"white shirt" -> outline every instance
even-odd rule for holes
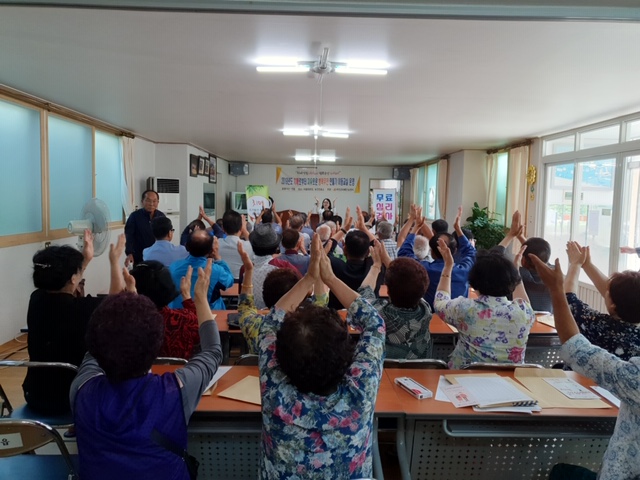
[[[219,253],[221,257],[228,265],[235,280],[239,279],[239,274],[240,270],[243,265],[242,260],[237,249],[238,242],[241,241],[243,246],[244,251],[248,254],[253,263],[254,255],[250,242],[245,240],[241,240],[237,235],[227,235],[227,237],[223,239],[218,239],[219,249]]]

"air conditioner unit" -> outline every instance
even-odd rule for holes
[[[175,179],[155,177],[148,177],[147,182],[147,189],[152,189],[158,192],[159,196],[159,204],[158,209],[166,214],[175,213],[180,213],[180,198],[179,179]]]

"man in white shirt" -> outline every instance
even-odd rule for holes
[[[227,236],[223,239],[219,239],[219,253],[221,257],[228,265],[235,280],[238,281],[239,277],[239,273],[243,263],[237,249],[238,242],[242,242],[244,250],[252,261],[254,260],[254,255],[251,243],[247,240],[242,240],[243,237],[247,239],[249,235],[247,231],[245,217],[239,213],[233,210],[229,210],[224,213],[222,220],[223,228]]]
[[[155,217],[151,222],[151,229],[155,239],[155,243],[151,246],[143,250],[143,261],[153,260],[158,261],[168,267],[175,261],[184,259],[189,255],[184,246],[180,245],[177,246],[171,243],[173,237],[174,231],[171,220],[166,217]]]

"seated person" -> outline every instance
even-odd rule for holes
[[[397,257],[397,248],[396,241],[393,237],[393,225],[386,221],[379,221],[376,227],[376,234],[378,238],[385,248],[390,259],[393,260]]]
[[[257,354],[259,333],[264,315],[256,309],[253,292],[253,265],[240,243],[237,248],[244,262],[244,274],[242,287],[239,299],[238,311],[240,316],[239,323],[249,348],[249,353]],[[302,277],[298,270],[290,268],[278,268],[271,271],[266,275],[263,285],[263,299],[267,308],[271,309],[281,297],[293,287]],[[310,298],[315,305],[326,306],[328,302],[328,293],[320,278],[314,286],[314,295]]]
[[[186,275],[188,268],[192,266],[192,285],[195,283],[195,276],[198,268],[204,268],[210,256],[214,259],[209,286],[209,301],[212,310],[225,310],[225,304],[220,294],[220,290],[229,288],[233,285],[234,279],[228,266],[221,258],[218,252],[218,242],[217,238],[211,236],[208,232],[200,230],[196,230],[190,236],[186,246],[189,256],[185,259],[174,262],[169,268],[176,289],[180,287],[182,277]],[[176,309],[182,307],[182,299],[176,298],[169,305],[170,308]],[[193,296],[194,287],[191,287],[191,296]]]
[[[307,274],[277,302],[274,310],[265,317],[260,331],[259,354],[263,427],[262,442],[261,478],[362,478],[372,476],[372,457],[373,419],[376,397],[382,373],[385,327],[376,310],[334,275],[329,260],[317,241],[312,246],[312,259]],[[362,332],[356,345],[351,339],[346,324],[334,310],[314,305],[299,306],[319,276],[341,302],[349,307],[349,321]]]
[[[569,266],[564,284],[566,296],[573,316],[582,334],[592,343],[625,360],[640,356],[640,318],[637,314],[640,310],[640,273],[630,270],[613,274],[609,279],[591,262],[589,246],[583,248],[576,242],[567,242]],[[609,314],[605,314],[591,308],[577,297],[579,272],[582,267],[604,299]]]
[[[162,345],[158,356],[190,359],[199,348],[200,341],[198,320],[197,318],[195,304],[191,297],[192,267],[188,267],[185,275],[181,278],[180,293],[176,289],[169,270],[159,262],[151,260],[137,264],[130,272],[131,276],[135,279],[137,292],[151,299],[162,316],[164,321],[164,332]],[[176,309],[169,308],[168,304],[181,295],[183,308]]]
[[[418,234],[414,236],[413,252],[415,256],[415,260],[419,262],[424,261],[431,263],[433,260],[429,254],[430,250],[429,244],[429,240],[424,236]]]
[[[170,219],[166,217],[156,217],[151,222],[151,229],[155,239],[155,243],[151,246],[143,250],[143,261],[154,260],[159,262],[168,267],[175,261],[184,259],[188,256],[188,252],[186,251],[185,247],[181,245],[177,246],[172,244],[174,231],[172,223]]]
[[[51,246],[37,252],[33,258],[33,280],[36,290],[31,294],[27,315],[29,360],[41,362],[59,362],[80,365],[86,351],[85,336],[87,325],[92,314],[104,297],[76,296],[75,292],[85,269],[93,257],[93,237],[87,229],[84,234],[84,244],[82,253],[72,246]],[[68,412],[70,408],[69,399],[69,389],[75,374],[69,369],[29,368],[22,386],[27,404],[38,413],[55,415]],[[116,247],[112,246],[109,254],[111,269],[119,272],[121,267],[118,263],[125,249],[125,236],[120,234]],[[112,293],[117,293],[120,284],[112,281],[110,288]]]
[[[437,234],[444,233],[448,233],[448,223],[446,220],[442,219],[437,219],[432,222],[431,227],[432,232],[433,231],[434,235]]]
[[[332,231],[331,227],[328,223],[317,226],[316,233],[320,238],[323,246],[328,255],[343,259],[343,261],[345,260],[343,251],[336,240],[332,236]]]
[[[199,230],[206,230],[206,227],[203,221],[199,218],[194,220],[187,225],[181,234],[180,243],[181,245],[185,246],[189,238],[194,231]]]
[[[298,253],[301,251],[306,251],[303,244],[304,240],[300,233],[296,230],[292,229],[285,229],[282,236],[281,244],[284,249],[284,253],[280,255],[280,258],[287,261],[297,269],[298,269],[302,276],[306,273],[309,263],[309,257],[310,256]]]
[[[239,279],[239,275],[243,260],[239,257],[237,245],[242,242],[245,251],[253,258],[253,253],[250,242],[247,240],[249,235],[247,228],[246,217],[233,210],[229,210],[224,213],[222,220],[226,238],[219,240],[219,251],[220,255],[228,265],[236,281]]]
[[[392,261],[387,255],[384,247],[379,242],[372,248],[372,255],[374,262],[367,276],[358,290],[359,294],[373,305],[385,322],[387,334],[386,339],[386,358],[401,359],[423,359],[432,357],[432,341],[429,329],[432,313],[430,308],[423,298],[429,284],[429,280],[426,270],[415,260],[408,258],[398,258]],[[382,264],[387,266],[384,278],[388,289],[389,300],[375,298],[373,288]]]
[[[433,261],[421,260],[421,264],[426,270],[429,276],[429,285],[424,299],[433,310],[437,286],[440,280],[440,276],[445,266],[444,260],[438,248],[439,241],[442,237],[454,257],[457,252],[460,260],[453,265],[451,281],[451,295],[453,299],[459,296],[468,296],[468,281],[469,273],[475,261],[476,251],[464,234],[460,226],[460,220],[463,208],[459,208],[454,225],[454,229],[458,236],[458,241],[449,233],[432,234],[425,224],[425,219],[419,215],[419,210],[412,206],[409,221],[414,224],[398,252],[398,257],[406,257],[416,259],[413,249],[415,238],[417,233],[425,230],[425,237],[430,238],[429,244]]]
[[[206,215],[202,206],[199,206],[199,213],[198,217],[187,225],[181,234],[180,241],[180,245],[186,246],[187,241],[192,233],[197,230],[204,230],[209,231],[210,234],[219,238],[225,238],[226,234],[217,222],[214,222],[211,218]],[[208,230],[203,220],[204,218],[209,224],[210,226]]]
[[[458,341],[449,361],[449,368],[458,368],[474,362],[523,363],[525,358],[525,351],[530,329],[535,321],[535,314],[528,301],[527,295],[518,272],[524,247],[520,250],[513,263],[499,252],[483,251],[477,256],[476,261],[469,274],[469,281],[472,287],[478,291],[478,298],[474,299],[463,297],[451,299],[451,276],[454,265],[453,256],[442,236],[438,244],[438,249],[444,260],[444,265],[437,290],[435,301],[435,310],[444,321],[459,329]],[[509,294],[513,294],[514,301],[507,300]]]
[[[276,232],[281,235],[283,230],[282,225],[281,219],[275,210],[273,204],[271,208],[264,208],[260,214],[256,219],[256,224],[263,224],[271,226]]]
[[[299,232],[303,240],[304,249],[308,252],[310,248],[311,237],[313,236],[313,230],[309,229],[305,229],[306,219],[304,213],[298,213],[300,214],[291,215],[288,221],[289,227],[290,228]],[[282,249],[280,253],[283,253]]]
[[[355,290],[360,286],[367,275],[374,261],[369,256],[369,250],[370,240],[368,235],[364,232],[360,230],[353,230],[346,233],[344,244],[344,253],[346,257],[346,262],[333,256],[329,257],[334,274],[351,289]],[[336,295],[330,291],[329,302],[329,307],[337,309],[347,308],[348,306],[341,303]],[[383,280],[383,274],[381,273],[376,281],[375,294],[377,295]]]
[[[263,298],[263,285],[267,274],[276,269],[281,268],[290,268],[298,271],[295,267],[288,262],[279,258],[273,258],[279,251],[282,235],[277,233],[270,225],[264,224],[256,224],[254,229],[251,233],[249,238],[254,254],[254,262],[253,279],[255,304],[258,309],[265,309],[266,305]]]
[[[554,313],[549,292],[547,288],[541,280],[529,258],[531,254],[546,262],[549,260],[551,253],[551,248],[549,243],[541,237],[533,237],[526,239],[523,234],[523,227],[521,223],[521,214],[517,210],[512,217],[511,226],[504,239],[494,249],[505,252],[514,239],[518,239],[522,245],[526,247],[519,273],[533,309],[537,311]]]
[[[573,370],[591,379],[621,400],[621,404],[613,434],[610,439],[597,479],[604,480],[635,479],[640,478],[640,458],[636,452],[640,443],[640,391],[637,387],[640,377],[640,358],[636,357],[626,361],[592,344],[581,334],[578,326],[572,316],[567,301],[568,296],[563,293],[563,276],[559,262],[556,258],[555,269],[549,268],[546,263],[532,256],[532,261],[540,277],[550,290],[554,311],[555,323],[558,335],[562,344],[561,356]]]
[[[153,360],[157,357],[163,341],[163,319],[151,299],[135,293],[135,281],[127,275],[127,292],[108,297],[93,314],[87,329],[87,342],[88,352],[72,385],[70,395],[76,428],[79,457],[79,473],[82,478],[97,480],[111,480],[119,478],[190,479],[187,463],[182,456],[169,450],[164,444],[174,445],[181,452],[187,449],[187,424],[206,387],[213,377],[222,359],[222,350],[216,322],[213,320],[208,301],[209,280],[212,266],[209,259],[204,270],[199,268],[195,299],[203,351],[194,356],[183,368],[161,375],[150,373]]]

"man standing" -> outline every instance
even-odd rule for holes
[[[156,242],[151,246],[143,250],[143,261],[154,260],[158,261],[168,267],[175,261],[184,259],[189,255],[184,246],[180,245],[176,246],[171,243],[174,234],[174,230],[170,219],[164,216],[154,218],[151,222],[151,228]]]
[[[153,190],[145,190],[142,195],[142,202],[143,208],[137,210],[132,213],[127,220],[124,231],[126,238],[126,244],[125,253],[127,256],[125,262],[125,266],[129,266],[131,263],[136,264],[143,260],[143,250],[148,247],[154,244],[155,240],[151,227],[151,221],[157,217],[165,217],[164,213],[157,209],[159,201],[159,194]]]

